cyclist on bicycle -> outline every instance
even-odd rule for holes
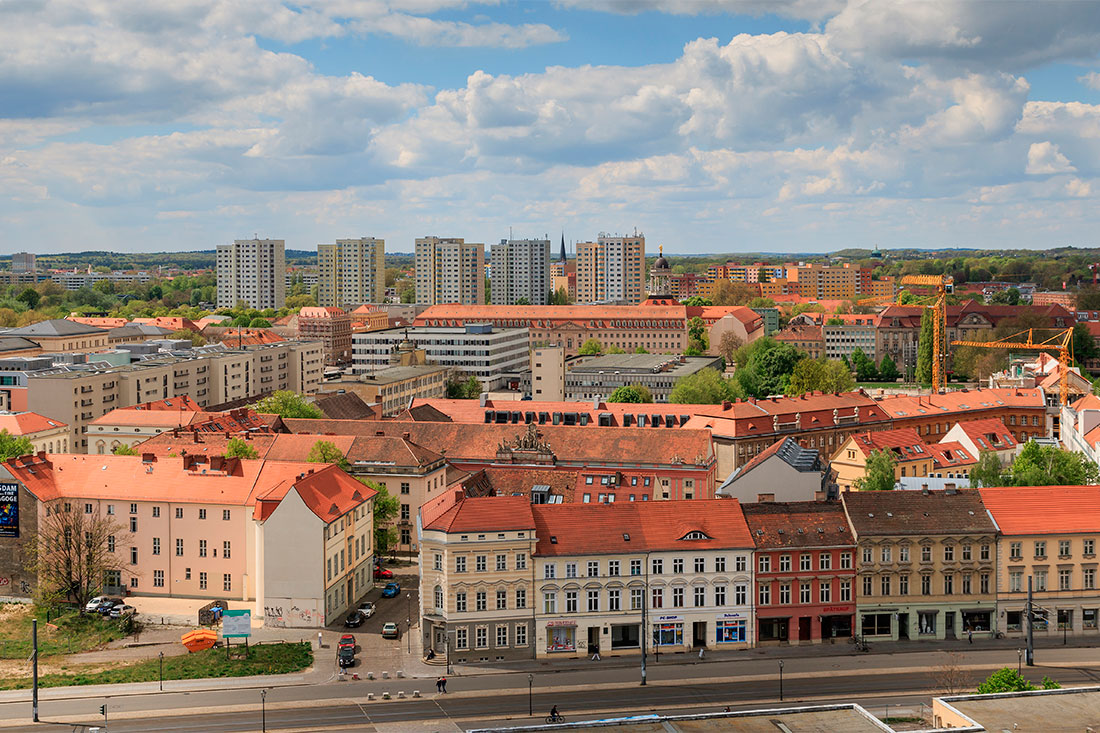
[[[557,720],[560,716],[556,705],[554,705],[551,710],[549,716],[552,721]]]

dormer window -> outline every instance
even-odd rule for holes
[[[696,530],[688,533],[679,539],[683,540],[706,540],[713,539],[704,533],[704,532]]]

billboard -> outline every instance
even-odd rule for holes
[[[19,513],[18,509],[19,491],[19,483],[0,483],[0,538],[19,538]]]
[[[250,610],[226,610],[222,612],[222,634],[223,638],[245,638],[249,637],[251,632]]]

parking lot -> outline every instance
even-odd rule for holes
[[[327,627],[330,632],[355,634],[358,650],[358,662],[348,671],[362,674],[368,671],[392,670],[400,667],[399,660],[407,654],[410,647],[415,655],[420,653],[418,607],[418,567],[414,565],[396,565],[388,564],[383,567],[395,573],[393,579],[380,579],[375,581],[375,587],[357,602],[370,601],[375,605],[375,613],[356,628],[344,628],[345,615]],[[381,598],[382,590],[388,582],[397,582],[401,587],[401,593],[395,598]],[[389,621],[397,624],[399,632],[397,639],[386,639],[381,636],[382,626]],[[412,623],[412,639],[407,639],[407,620],[411,615]],[[336,650],[334,642],[329,651],[335,665]]]

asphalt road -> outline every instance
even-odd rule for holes
[[[482,695],[414,699],[390,702],[352,702],[348,687],[328,686],[321,687],[272,689],[267,694],[266,730],[326,730],[345,725],[357,730],[370,730],[374,724],[396,724],[406,721],[449,719],[462,729],[529,722],[527,694],[494,694],[490,688]],[[779,682],[777,678],[740,683],[735,678],[719,681],[690,681],[678,684],[653,682],[643,689],[636,682],[616,684],[609,688],[589,687],[565,691],[545,688],[532,694],[531,704],[539,721],[554,704],[573,721],[609,717],[610,710],[614,715],[701,708],[721,709],[724,705],[754,707],[779,704]],[[198,712],[190,715],[157,714],[174,708],[214,704],[211,693],[173,694],[111,698],[108,712],[147,710],[149,717],[110,720],[110,732],[208,731],[212,733],[231,733],[260,730],[260,710],[254,709],[259,693],[248,689],[219,692],[219,705],[248,705],[251,710]],[[927,699],[926,691],[935,686],[930,672],[890,672],[878,668],[819,675],[787,676],[783,681],[784,705],[807,699],[813,702],[875,700],[873,696],[884,695],[899,703]],[[49,724],[50,715],[78,715],[91,726],[102,722],[96,715],[101,699],[52,701],[42,707],[42,723],[33,730],[73,732],[73,723]],[[1100,682],[1100,669],[1075,667],[1039,668],[1025,669],[1025,675],[1037,683],[1045,673],[1054,675],[1065,686]],[[277,704],[290,699],[301,699],[304,691],[313,699],[330,690],[335,691],[331,705],[289,708]],[[3,706],[0,715],[27,715],[30,711],[16,704]],[[979,679],[1000,665],[994,664],[985,672],[976,669],[971,674]],[[500,688],[505,681],[496,676],[487,680]]]

